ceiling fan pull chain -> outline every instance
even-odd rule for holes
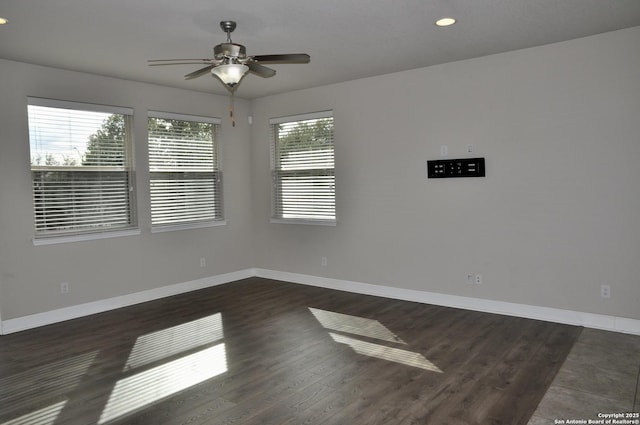
[[[230,116],[232,123],[232,127],[235,127],[234,105],[234,93],[232,92],[230,97],[230,101],[229,110]]]

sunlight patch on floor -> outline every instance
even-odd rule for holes
[[[221,312],[206,317],[138,337],[126,363],[124,367],[125,371],[146,365],[201,346],[223,339],[224,338]]]
[[[72,390],[78,385],[97,356],[98,352],[94,351],[45,364],[5,378],[0,379],[0,400],[8,405],[16,405],[24,401],[45,395],[53,397],[66,393]]]
[[[54,425],[58,416],[66,404],[67,400],[62,401],[29,413],[7,422],[2,422],[1,425]]]
[[[321,324],[324,328],[356,335],[402,344],[406,344],[386,327],[376,320],[339,313],[313,308],[308,309]]]
[[[363,341],[342,335],[329,333],[333,340],[336,342],[350,346],[356,353],[384,360],[402,364],[435,372],[442,373],[444,372],[419,353],[409,351]]]
[[[331,332],[328,333],[335,342],[350,346],[356,353],[434,372],[443,373],[443,371],[419,353],[388,346],[380,343],[373,343],[342,334],[346,333],[358,337],[364,337],[376,339],[386,342],[407,345],[406,343],[380,322],[376,320],[309,307],[311,313],[325,329],[341,332],[340,334]]]
[[[227,365],[225,344],[221,343],[212,347],[202,350],[167,363],[119,380],[116,384],[98,423],[102,424],[140,409],[162,399],[212,378],[227,371]]]

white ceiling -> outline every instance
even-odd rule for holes
[[[247,46],[247,55],[282,53],[309,53],[311,64],[268,65],[277,70],[277,76],[267,79],[248,74],[236,91],[237,97],[250,98],[427,66],[572,39],[633,26],[640,26],[640,0],[284,0],[0,0],[0,16],[9,19],[9,23],[0,27],[0,58],[220,94],[228,94],[221,83],[209,75],[185,82],[184,75],[201,67],[197,65],[149,67],[146,59],[183,58],[208,58],[212,56],[212,46],[227,40],[219,25],[220,20],[235,20],[239,24],[232,36],[233,41]],[[447,28],[437,28],[433,21],[444,16],[456,17],[458,24]]]

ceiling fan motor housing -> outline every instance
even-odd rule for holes
[[[239,44],[231,43],[222,43],[214,47],[214,56],[216,60],[221,60],[225,58],[229,58],[246,59],[246,50],[245,46]]]

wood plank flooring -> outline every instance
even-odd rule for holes
[[[250,279],[24,332],[0,337],[0,425],[58,425],[95,424],[160,425],[285,424],[289,425],[428,424],[527,424],[582,329],[577,327],[361,295],[257,278]]]
[[[640,336],[585,328],[568,355],[566,360],[527,425],[548,425],[569,418],[597,423],[600,414],[605,412],[640,413]]]

